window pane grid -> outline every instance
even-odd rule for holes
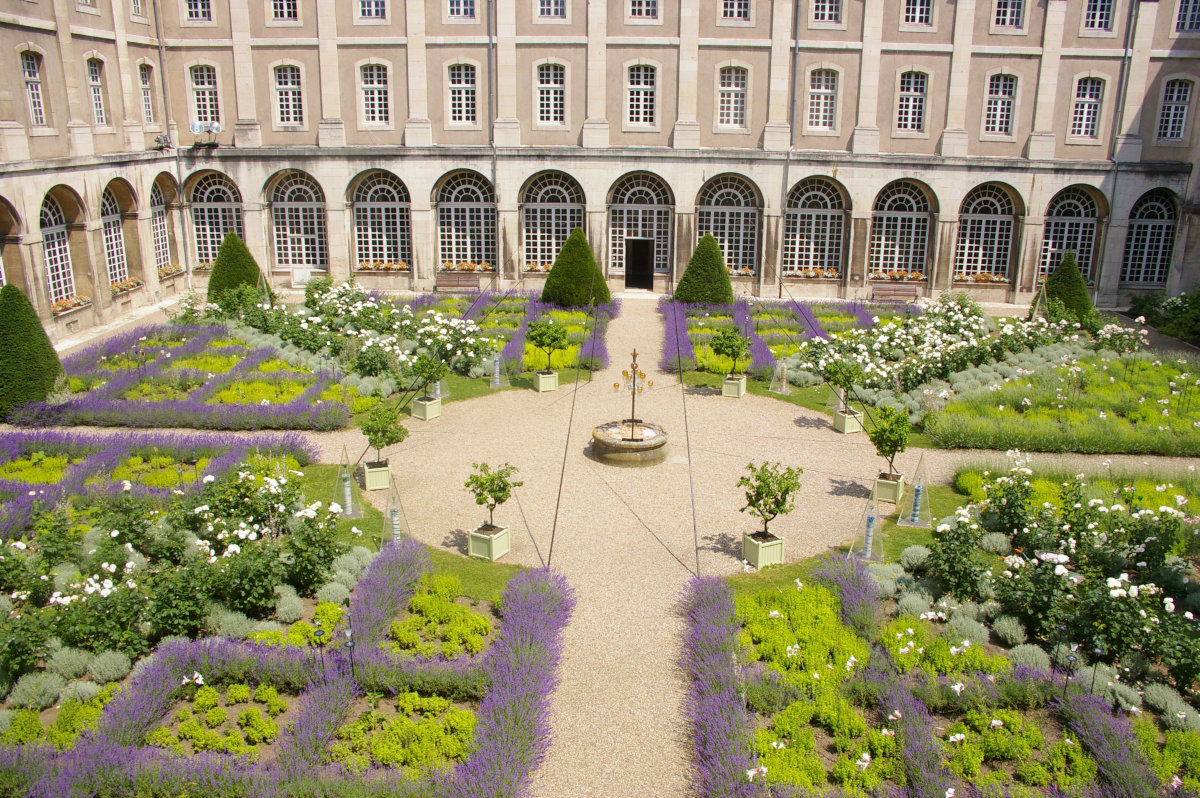
[[[985,113],[985,133],[1008,135],[1012,134],[1012,124],[1016,82],[1015,77],[1006,75],[995,75],[989,79],[987,103]]]
[[[630,0],[630,17],[636,18],[653,19],[657,19],[658,15],[658,4],[657,0]]]
[[[550,64],[538,66],[538,104],[539,122],[553,124],[565,124],[565,69],[562,65]]]
[[[914,72],[906,72],[901,75],[897,122],[897,129],[901,130],[922,131],[923,127],[924,109],[927,77],[924,73]]]
[[[1084,22],[1085,29],[1094,30],[1112,30],[1113,0],[1088,0],[1085,11]]]
[[[814,0],[813,5],[813,22],[820,22],[837,23],[841,21],[841,0]]]
[[[1082,78],[1077,82],[1071,125],[1071,136],[1095,138],[1098,134],[1099,113],[1103,90],[1103,81],[1098,78]]]
[[[905,24],[932,25],[932,0],[905,0],[904,17]]]
[[[1158,130],[1158,136],[1159,140],[1178,141],[1183,139],[1192,85],[1190,81],[1179,79],[1167,81],[1164,90],[1163,101]]]
[[[437,209],[439,228],[439,262],[444,269],[448,264],[470,263],[476,265],[487,264],[488,269],[497,269],[496,221],[497,217],[494,191],[490,183],[473,172],[459,172],[447,180],[438,191]]]
[[[632,124],[640,124],[653,125],[655,121],[655,88],[656,72],[655,67],[646,65],[631,66],[628,71],[628,122]]]
[[[475,70],[474,66],[459,64],[449,67],[450,91],[450,122],[455,123],[474,123],[476,119],[476,105]]]
[[[171,266],[170,245],[167,210],[162,194],[156,184],[151,191],[151,223],[152,239],[155,257],[156,269],[163,269]]]
[[[21,57],[31,124],[35,126],[44,126],[46,122],[45,110],[43,102],[40,72],[40,58],[37,54],[30,52],[24,52]]]
[[[1176,24],[1176,28],[1177,32],[1200,32],[1200,0],[1180,0],[1180,2]]]
[[[235,186],[222,175],[209,174],[199,180],[191,192],[191,208],[198,263],[210,264],[214,261],[221,242],[229,231],[244,239],[241,198]]]
[[[128,268],[121,215],[117,203],[110,192],[106,192],[102,201],[101,214],[102,232],[109,283],[128,280]]]
[[[43,203],[40,214],[40,225],[43,242],[43,252],[46,268],[49,294],[52,302],[75,297],[75,286],[65,217],[60,207],[56,201],[48,197]]]
[[[359,0],[359,17],[366,18],[382,19],[386,18],[386,0]]]
[[[104,93],[102,81],[102,64],[96,59],[88,59],[87,68],[94,122],[98,126],[107,126],[107,121],[104,100]]]
[[[297,0],[272,0],[273,19],[278,20],[283,20],[292,21],[298,19],[298,7]]]
[[[380,65],[364,65],[361,69],[361,86],[364,121],[370,123],[388,123],[390,119],[388,79],[386,66]]]
[[[750,0],[722,0],[722,18],[728,20],[735,20],[750,21]]]
[[[448,14],[450,17],[467,18],[473,18],[475,15],[475,5],[474,0],[448,0]]]
[[[609,208],[609,270],[625,271],[625,239],[630,238],[644,238],[654,240],[654,273],[669,273],[671,266],[672,231],[671,226],[673,205],[669,189],[657,178],[641,172],[623,177],[612,190]]]
[[[998,27],[1021,27],[1023,15],[1023,0],[996,0],[996,6],[995,25]]]
[[[830,130],[835,129],[836,115],[837,87],[837,73],[832,70],[814,70],[810,76],[808,127],[817,129]]]
[[[139,78],[141,91],[143,115],[144,124],[154,124],[152,84],[152,71],[150,66],[144,64],[139,66]]]
[[[719,93],[719,108],[718,125],[743,128],[746,124],[746,104],[747,72],[744,68],[728,67],[720,70],[719,77],[720,84]]]
[[[301,84],[301,75],[299,67],[293,66],[281,66],[275,68],[275,73],[279,124],[303,124],[303,102]]]
[[[566,18],[566,0],[539,0],[539,16],[543,17],[562,18]]]
[[[408,191],[402,183],[391,174],[375,173],[361,182],[354,193],[355,246],[359,267],[381,263],[402,263],[409,267],[412,263],[411,240],[411,217]]]
[[[697,241],[706,234],[711,234],[720,243],[726,267],[731,272],[741,274],[756,274],[760,211],[756,193],[745,181],[731,176],[714,178],[703,187],[698,198],[697,219]]]
[[[210,66],[196,66],[191,68],[190,72],[192,80],[195,108],[196,121],[203,123],[208,122],[220,122],[220,117],[215,68]]]
[[[1129,226],[1120,280],[1123,283],[1162,284],[1166,282],[1172,258],[1176,224],[1176,213],[1175,204],[1166,191],[1155,190],[1142,197],[1131,210]]]
[[[965,215],[960,217],[958,239],[955,258],[955,276],[982,273],[1004,276],[1008,275],[1010,250],[1014,223],[1010,217]]]
[[[188,21],[211,21],[212,17],[211,6],[210,0],[187,0],[186,4],[187,14]]]
[[[823,178],[809,178],[796,185],[789,194],[784,220],[783,274],[796,274],[809,269],[833,270],[833,276],[840,276],[842,267],[843,234],[846,216],[844,202],[840,192],[831,182]]]
[[[131,15],[136,16],[143,16],[143,11],[142,4],[141,0],[132,0],[130,5],[131,11]]]

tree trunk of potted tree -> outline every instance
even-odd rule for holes
[[[842,434],[852,434],[862,430],[861,413],[852,409],[849,403],[849,395],[854,385],[862,379],[863,375],[861,367],[852,361],[834,359],[828,362],[823,370],[822,375],[835,392],[839,401],[839,409],[835,411],[833,427]]]

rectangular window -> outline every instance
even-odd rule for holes
[[[102,77],[102,63],[97,59],[88,59],[87,64],[87,69],[94,123],[97,126],[106,126],[107,124]]]
[[[131,0],[130,9],[131,7],[131,15],[136,16],[144,16],[143,11],[142,4],[141,0]]]
[[[22,66],[29,112],[30,125],[35,126],[46,126],[46,117],[42,94],[42,88],[40,72],[41,59],[38,54],[29,51],[21,53]]]
[[[298,0],[272,0],[272,5],[273,19],[276,21],[298,21]]]
[[[281,66],[275,68],[276,89],[278,106],[278,120],[280,124],[289,125],[298,125],[303,124],[303,103],[300,68],[296,66]]]
[[[386,0],[359,0],[359,14],[361,18],[368,19],[386,19]]]
[[[727,20],[750,21],[750,0],[722,0],[722,19]]]
[[[901,75],[897,122],[896,126],[898,130],[917,131],[924,131],[924,117],[927,77],[924,73],[916,72],[906,72]]]
[[[1084,28],[1088,30],[1111,31],[1113,18],[1113,0],[1088,0],[1084,15]]]
[[[363,118],[365,123],[385,124],[390,122],[388,77],[386,67],[382,65],[364,65],[361,69],[361,88],[363,107]]]
[[[475,4],[474,0],[448,0],[448,16],[452,18],[474,18],[475,14]]]
[[[212,10],[210,0],[186,0],[187,21],[212,21]]]
[[[837,73],[832,70],[813,70],[810,76],[808,116],[808,125],[809,129],[826,130],[834,130],[836,123]]]
[[[539,0],[539,16],[545,18],[549,18],[566,19],[566,0]]]
[[[644,19],[658,19],[658,0],[630,0],[630,9],[629,16],[633,18]]]
[[[720,69],[719,82],[719,107],[718,124],[723,127],[746,128],[746,111],[747,71],[741,68],[733,67]]]
[[[545,124],[565,124],[565,67],[556,63],[538,66],[538,108],[539,122]]]
[[[1165,86],[1157,136],[1159,140],[1168,141],[1182,141],[1184,137],[1185,127],[1192,85],[1190,81],[1179,79],[1175,79],[1167,82]]]
[[[841,23],[841,0],[813,0],[812,13],[814,22],[833,23]]]
[[[1077,82],[1070,132],[1071,136],[1093,138],[1098,136],[1100,108],[1103,90],[1103,81],[1098,78],[1082,78]]]
[[[450,122],[457,124],[472,124],[476,122],[476,82],[475,67],[470,65],[456,64],[449,67],[450,105]]]
[[[1021,28],[1023,20],[1023,0],[996,0],[995,27]]]
[[[148,125],[154,124],[153,96],[152,85],[152,69],[149,65],[143,64],[138,67],[142,102],[143,118],[144,123]]]
[[[655,125],[655,95],[656,73],[655,67],[647,65],[639,65],[628,68],[628,120],[629,124],[646,125]]]
[[[1015,97],[1016,78],[1008,75],[994,75],[989,79],[984,128],[985,133],[1004,135],[1012,135],[1013,110]]]
[[[916,25],[932,25],[932,0],[905,0],[903,20],[905,24]]]
[[[215,68],[210,66],[194,66],[190,70],[195,108],[195,121],[203,123],[220,121],[216,73]]]
[[[1191,33],[1200,32],[1200,0],[1180,0],[1180,2],[1176,24],[1176,31]]]

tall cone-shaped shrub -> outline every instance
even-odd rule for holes
[[[63,369],[56,352],[41,324],[36,312],[23,292],[11,284],[0,287],[0,419],[5,418],[11,410],[28,403],[45,400]]]
[[[209,302],[215,302],[226,291],[244,284],[257,287],[261,278],[259,266],[241,239],[234,232],[228,232],[220,245],[209,281],[207,297]]]
[[[678,302],[727,304],[733,302],[733,291],[728,271],[725,266],[719,244],[711,234],[705,234],[700,240],[695,249],[687,267],[675,290],[674,297]]]
[[[581,307],[593,304],[605,304],[611,300],[611,294],[605,280],[596,263],[593,253],[581,228],[575,228],[561,249],[547,277],[541,297],[542,301],[570,307]]]
[[[1093,308],[1084,279],[1078,268],[1074,252],[1067,251],[1063,256],[1055,270],[1047,279],[1045,285],[1047,298],[1061,300],[1068,311],[1076,320],[1082,321],[1092,313]]]

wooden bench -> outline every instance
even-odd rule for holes
[[[436,273],[434,291],[471,290],[479,291],[480,274],[465,272],[452,272],[448,271]]]
[[[872,301],[913,302],[919,297],[919,290],[917,286],[912,284],[896,284],[894,285],[880,285],[872,287]]]

